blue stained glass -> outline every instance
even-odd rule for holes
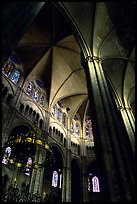
[[[40,93],[38,89],[35,89],[33,97],[34,99],[34,101],[38,102]]]
[[[20,73],[17,69],[17,71],[15,71],[11,79],[13,82],[17,84],[18,80],[19,82],[20,74]]]
[[[57,111],[57,119],[60,123],[61,115],[61,110],[59,108]]]
[[[52,185],[53,187],[57,187],[58,185],[58,172],[56,171],[53,172],[52,181]]]

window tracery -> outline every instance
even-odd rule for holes
[[[32,81],[30,81],[27,83],[25,91],[27,94],[28,95],[33,98],[33,99],[37,104],[38,102],[40,106],[43,107],[45,106],[46,98],[46,93],[42,90],[41,86],[42,88],[42,82],[41,82],[38,80],[35,81],[38,83],[36,83]]]
[[[81,125],[78,115],[74,115],[74,116],[71,122],[71,131],[74,135],[79,136],[80,136],[80,131]]]
[[[67,116],[65,111],[64,111],[62,103],[59,101],[52,107],[52,108],[51,112],[52,116],[56,118],[58,121],[59,122],[65,127],[67,127]]]
[[[86,117],[85,124],[85,134],[86,138],[92,138],[93,137],[92,124],[91,119],[89,116],[87,119]]]

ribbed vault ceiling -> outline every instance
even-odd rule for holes
[[[68,23],[60,12],[51,4],[45,4],[31,26],[28,29],[18,44],[16,50],[22,62],[24,70],[24,75],[26,78],[31,77],[38,77],[42,79],[48,94],[48,98],[50,106],[60,100],[62,101],[64,107],[69,107],[70,109],[69,113],[71,117],[78,111],[82,121],[85,112],[88,99],[86,79],[83,68],[81,65],[80,52],[79,46]],[[128,105],[134,103],[134,89],[135,85],[134,74],[135,65],[134,46],[134,23],[135,19],[134,12],[134,4],[124,3],[92,2],[79,2],[78,4],[75,2],[63,2],[62,4],[64,5],[74,18],[81,32],[83,32],[83,36],[87,39],[87,43],[90,42],[94,55],[100,57],[102,60],[102,65],[105,73],[118,95],[121,101],[123,101]]]

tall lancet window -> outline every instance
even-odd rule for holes
[[[37,88],[36,90],[35,88],[33,98],[35,102],[38,102],[39,100],[40,92]]]
[[[43,108],[45,104],[45,96],[43,95],[41,95],[40,100],[40,104]]]
[[[66,113],[63,113],[62,118],[62,123],[65,128],[66,126]]]
[[[30,172],[32,167],[32,161],[31,157],[29,157],[27,163],[25,170],[25,174],[28,176],[30,176]]]
[[[5,76],[9,77],[12,72],[14,68],[14,64],[11,62],[6,62],[3,68],[2,67],[2,72],[3,72]]]
[[[52,186],[54,187],[58,187],[58,172],[57,171],[53,171],[52,182]]]
[[[34,89],[34,84],[31,82],[30,81],[27,85],[26,89],[26,93],[30,96],[32,95],[33,87]]]
[[[19,80],[20,78],[20,72],[17,70],[16,70],[13,75],[11,79],[16,85]]]
[[[75,133],[78,137],[79,136],[79,132],[80,134],[79,129],[79,123],[76,123],[75,126]]]
[[[87,138],[89,138],[93,137],[92,126],[91,118],[88,117],[85,121],[85,134]]]
[[[52,115],[55,116],[56,109],[56,105],[55,104],[52,108]]]
[[[61,116],[62,112],[60,108],[58,108],[57,111],[57,119],[60,123],[61,119]]]

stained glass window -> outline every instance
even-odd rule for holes
[[[62,118],[62,123],[65,128],[66,126],[66,113],[63,113]]]
[[[87,138],[90,138],[92,135],[92,127],[91,118],[87,118],[85,121],[85,134]]]
[[[57,187],[58,185],[58,172],[57,171],[53,171],[52,181],[52,185],[53,187]]]
[[[8,164],[9,158],[11,154],[11,147],[7,147],[5,150],[5,151],[2,162],[4,164]]]
[[[16,70],[13,75],[11,79],[16,85],[19,80],[20,76],[20,72],[17,70]]]
[[[71,132],[74,133],[74,123],[72,121],[71,126]]]
[[[56,106],[53,106],[52,109],[52,114],[54,117],[55,114]]]
[[[95,175],[92,179],[93,192],[100,192],[99,184],[99,180]]]
[[[29,157],[27,163],[25,170],[25,174],[29,176],[30,176],[30,170],[32,166],[32,161],[31,157]]]
[[[14,68],[14,67],[13,63],[9,62],[7,62],[4,66],[2,70],[2,71],[4,74],[5,75],[8,77],[8,75],[9,77],[12,72]]]
[[[57,119],[60,123],[61,117],[61,109],[58,108],[57,111]]]
[[[43,108],[45,103],[45,98],[43,94],[40,98],[40,104]]]
[[[79,124],[77,122],[75,125],[75,132],[78,137],[79,135]]]
[[[40,91],[37,89],[35,89],[33,97],[34,101],[38,102],[40,94]]]
[[[26,93],[29,95],[31,95],[33,90],[33,83],[31,82],[29,82],[26,89]]]

